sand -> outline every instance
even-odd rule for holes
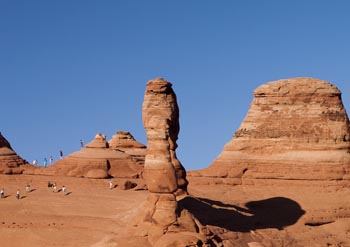
[[[17,175],[0,175],[0,188],[4,188],[6,198],[0,199],[0,221],[1,247],[14,246],[18,247],[27,246],[73,246],[109,247],[118,246],[150,246],[147,242],[145,237],[132,236],[131,232],[133,228],[130,223],[148,195],[148,191],[122,190],[117,187],[109,190],[109,180],[43,176]],[[235,246],[252,246],[256,243],[264,244],[261,246],[350,246],[350,188],[336,182],[331,186],[321,186],[310,183],[280,185],[276,182],[268,184],[248,184],[241,186],[233,186],[221,184],[211,185],[198,184],[195,179],[190,179],[189,193],[193,196],[183,200],[179,203],[186,207],[204,224],[211,225],[213,229],[227,229],[227,238],[234,239]],[[60,190],[63,184],[67,187],[68,195],[64,195],[62,191],[57,193],[47,186],[47,181],[56,182]],[[31,192],[25,192],[25,185],[27,181],[31,186]],[[21,199],[17,200],[15,196],[17,188],[21,191]],[[123,182],[123,179],[112,179],[115,184]]]

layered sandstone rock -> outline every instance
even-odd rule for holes
[[[122,151],[110,149],[106,140],[106,136],[98,133],[92,141],[86,145],[86,147],[65,157],[64,159],[57,161],[52,167],[45,169],[40,169],[37,173],[42,173],[50,175],[61,175],[79,177],[96,178],[119,177],[127,177],[131,178],[139,177],[143,168],[138,164],[134,160],[130,155]]]
[[[194,218],[187,210],[178,208],[177,195],[181,192],[187,192],[187,183],[185,170],[176,156],[175,151],[177,147],[176,143],[179,131],[179,111],[175,94],[172,88],[172,84],[161,78],[157,78],[148,82],[145,94],[143,106],[143,121],[147,136],[148,141],[147,152],[145,161],[144,178],[150,193],[146,202],[141,207],[134,224],[142,230],[141,235],[148,235],[148,240],[152,246],[201,246],[206,241],[206,237],[199,233],[199,227]]]
[[[0,173],[3,174],[18,174],[22,173],[26,166],[24,165],[29,165],[27,161],[21,158],[13,149],[10,144],[2,134],[0,132]]]
[[[146,150],[146,146],[143,144],[135,140],[135,139],[130,132],[124,131],[117,131],[116,133],[111,139],[108,143],[110,149],[117,150],[124,152],[128,154],[133,158],[135,162],[143,167],[145,160]]]
[[[100,133],[97,133],[95,137],[91,142],[86,145],[86,148],[98,148],[103,149],[108,148],[108,144],[106,140],[106,136]]]
[[[254,92],[254,99],[244,120],[230,142],[226,144],[222,152],[209,168],[190,173],[194,176],[201,176],[235,178],[272,179],[315,180],[333,180],[350,179],[350,133],[349,120],[341,99],[341,93],[334,85],[321,80],[310,78],[295,78],[268,83],[257,88]]]
[[[176,96],[172,88],[172,84],[161,78],[157,78],[148,82],[144,98],[142,117],[147,136],[148,142],[147,152],[145,160],[144,176],[149,190],[154,193],[172,193],[178,190],[183,191],[187,191],[187,183],[185,170],[176,156],[177,141],[178,135],[180,129],[179,124],[179,111]]]

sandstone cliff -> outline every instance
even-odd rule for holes
[[[268,83],[257,88],[254,92],[254,99],[246,116],[241,125],[232,138],[224,147],[223,151],[207,169],[191,172],[191,176],[200,176],[234,178],[312,180],[350,180],[350,133],[349,120],[341,99],[341,93],[334,85],[321,80],[310,78],[295,78],[293,79],[281,80]]]

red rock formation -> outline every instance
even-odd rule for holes
[[[147,152],[145,161],[144,178],[150,193],[149,197],[141,209],[135,221],[135,225],[139,226],[147,231],[148,240],[152,246],[194,246],[198,243],[203,244],[207,238],[198,232],[199,226],[193,216],[183,208],[177,212],[178,208],[177,195],[187,193],[187,183],[185,170],[176,156],[175,151],[177,147],[176,143],[179,131],[179,112],[175,94],[172,88],[172,84],[161,78],[157,78],[148,82],[145,94],[143,106],[143,121],[147,136],[148,142]],[[179,237],[176,240],[174,233]]]
[[[226,144],[222,152],[209,168],[190,173],[194,176],[201,176],[235,178],[312,180],[331,180],[350,179],[350,133],[349,120],[341,100],[341,93],[334,85],[321,80],[309,78],[296,78],[276,81],[258,87],[254,92],[255,97],[244,120],[231,141]]]
[[[133,158],[136,163],[143,167],[144,165],[145,158],[146,152],[146,146],[143,144],[135,140],[135,139],[131,134],[130,132],[122,131],[117,131],[117,132],[108,143],[110,149],[117,150],[124,152],[128,154]]]
[[[0,173],[3,174],[18,174],[22,173],[25,168],[25,165],[29,165],[27,161],[21,158],[12,148],[10,144],[0,132]]]
[[[98,133],[95,137],[95,139],[86,145],[86,148],[71,154],[67,156],[63,159],[56,162],[52,167],[45,169],[40,169],[40,171],[36,171],[36,173],[41,173],[53,175],[61,175],[79,177],[96,178],[119,177],[126,177],[130,178],[139,176],[142,171],[142,167],[136,163],[130,155],[122,151],[110,149],[108,148],[108,144],[104,135]]]
[[[179,111],[176,96],[172,89],[172,84],[161,78],[157,78],[148,82],[143,103],[143,121],[147,136],[148,144],[145,164],[144,177],[150,192],[159,193],[171,193],[179,190],[187,191],[187,183],[185,170],[176,156],[177,140],[179,131]]]

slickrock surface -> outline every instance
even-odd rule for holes
[[[330,187],[309,186],[310,181],[304,181],[303,187],[292,182],[275,186],[261,184],[236,186],[220,184],[203,185],[196,182],[198,178],[192,177],[188,189],[192,197],[187,197],[179,201],[179,207],[187,207],[200,223],[216,233],[215,244],[189,244],[197,241],[190,232],[168,233],[158,242],[161,247],[172,246],[181,247],[188,246],[235,247],[259,246],[270,247],[289,246],[294,247],[319,246],[350,247],[350,209],[349,205],[350,187],[341,187],[334,182],[335,190]],[[123,190],[119,187],[109,190],[108,179],[88,179],[62,176],[0,175],[0,186],[5,189],[5,198],[0,199],[0,223],[1,247],[25,247],[32,246],[39,247],[56,246],[75,247],[79,246],[106,247],[152,247],[148,239],[146,227],[137,237],[132,229],[126,227],[132,220],[142,204],[149,195],[148,191]],[[62,192],[54,193],[52,189],[47,187],[48,180],[57,183],[58,188],[66,186],[68,194],[65,196]],[[183,210],[180,222],[191,222]],[[18,187],[21,191],[22,200],[14,198]],[[32,192],[26,193],[24,187],[29,181]],[[113,184],[122,184],[125,179],[115,178]],[[186,224],[189,230],[197,225]],[[140,185],[140,179],[130,179]]]
[[[52,167],[37,169],[35,174],[57,175],[61,175],[79,177],[95,178],[122,177],[137,177],[141,174],[143,167],[136,163],[130,155],[122,151],[110,149],[104,135],[98,133],[92,141],[86,145],[86,147],[69,155],[61,160],[58,160]]]
[[[108,143],[110,149],[122,151],[130,155],[135,161],[135,162],[143,167],[144,165],[146,153],[146,149],[147,147],[143,144],[135,140],[135,139],[130,132],[124,131],[116,131],[118,132],[114,135],[113,135],[111,139]]]
[[[241,183],[243,179],[281,179],[304,180],[350,180],[350,133],[349,120],[341,99],[341,93],[334,85],[321,80],[310,78],[296,78],[267,83],[257,88],[254,92],[254,99],[244,120],[230,142],[225,145],[222,152],[209,168],[199,171],[190,172],[194,176],[201,176],[231,178],[231,183]]]
[[[27,161],[21,158],[13,149],[10,144],[2,134],[0,132],[0,173],[3,174],[18,174],[22,173],[25,168],[30,169],[30,166]]]

